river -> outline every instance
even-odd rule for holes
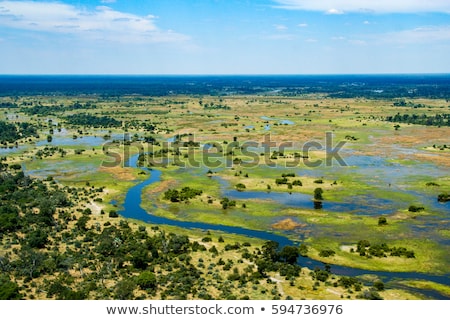
[[[286,237],[269,232],[229,226],[199,222],[182,221],[156,216],[144,210],[141,206],[141,198],[143,189],[148,186],[161,180],[161,171],[155,169],[151,169],[149,178],[138,184],[130,188],[127,193],[123,205],[123,209],[119,211],[120,215],[124,217],[143,221],[148,223],[175,226],[188,229],[192,229],[211,230],[237,234],[267,240],[277,241],[281,247],[288,245],[297,245],[299,244]],[[331,272],[338,275],[354,276],[369,275],[377,276],[386,282],[396,279],[413,279],[431,281],[447,285],[450,285],[450,274],[441,275],[437,275],[413,272],[396,272],[372,271],[336,265],[331,265]],[[307,257],[298,257],[298,265],[311,269],[324,267],[323,263]],[[432,299],[449,299],[449,297],[444,295],[437,291],[424,289],[417,289],[416,291]],[[136,166],[138,154],[130,158],[130,165]]]

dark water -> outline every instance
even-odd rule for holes
[[[209,75],[146,76],[76,75],[19,75],[0,75],[0,96],[47,94],[68,95],[91,94],[107,96],[118,96],[128,94],[152,95],[197,94],[223,95],[232,94],[264,94],[293,95],[315,93],[324,93],[334,97],[397,98],[401,97],[410,98],[416,97],[445,98],[450,97],[450,74],[411,74],[409,75],[249,75],[229,76],[219,75],[215,76]]]
[[[146,180],[129,189],[123,205],[123,209],[119,213],[124,217],[143,221],[149,223],[175,226],[190,229],[213,230],[242,235],[267,240],[277,241],[281,247],[288,245],[294,245],[299,244],[286,237],[268,232],[237,227],[197,222],[181,221],[155,216],[147,212],[140,206],[141,202],[142,189],[153,183],[160,181],[162,173],[158,170],[150,170],[150,177]],[[442,275],[438,275],[410,272],[394,272],[370,271],[354,268],[335,265],[331,265],[331,272],[336,274],[349,276],[374,275],[379,277],[385,281],[389,281],[399,279],[415,279],[426,280],[444,284],[450,285],[450,274]],[[299,257],[298,261],[299,265],[313,269],[316,267],[323,268],[324,263],[305,257]],[[421,293],[430,298],[437,299],[449,299],[449,297],[432,290],[420,290]],[[137,155],[130,159],[130,164],[135,165],[137,161]]]

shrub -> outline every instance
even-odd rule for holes
[[[109,217],[111,218],[115,218],[119,217],[118,213],[114,210],[111,210],[109,213]]]
[[[212,241],[211,237],[204,237],[204,239],[203,237],[201,241],[204,242],[211,242]]]
[[[157,279],[153,272],[147,271],[143,271],[137,278],[136,282],[139,287],[144,290],[155,289],[157,286]]]
[[[282,175],[283,179],[285,177],[295,177],[296,176],[295,173],[283,173]]]
[[[328,257],[333,256],[335,255],[335,251],[331,249],[324,249],[320,251],[319,254],[320,257]]]
[[[21,299],[21,296],[19,292],[19,287],[16,283],[11,281],[6,275],[0,275],[0,300],[16,300]]]
[[[302,186],[302,182],[299,180],[294,180],[292,183],[293,186]]]
[[[408,211],[413,212],[420,212],[425,210],[425,208],[421,206],[419,206],[411,205],[410,207],[409,205]]]
[[[385,287],[383,282],[379,280],[378,280],[373,283],[373,287],[378,291],[383,291]]]
[[[235,184],[237,185],[235,186],[238,191],[242,191],[247,188],[246,187],[243,183],[237,183],[239,184]]]
[[[437,200],[440,202],[446,202],[450,201],[450,195],[446,193],[441,193],[443,194],[439,194]]]
[[[136,286],[136,284],[130,279],[125,279],[118,282],[117,283],[114,288],[115,296],[116,299],[123,300],[130,300],[134,298],[134,296],[133,292]]]
[[[361,294],[357,296],[359,298],[369,300],[383,300],[383,299],[376,290],[372,289],[370,290],[366,290]]]
[[[379,217],[378,221],[378,225],[381,226],[387,225],[388,223],[387,224],[387,219],[384,217]]]
[[[323,191],[323,189],[321,188],[316,188],[314,191],[314,199],[317,200],[323,200],[323,195],[322,197]]]

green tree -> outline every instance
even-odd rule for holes
[[[185,235],[172,235],[168,246],[169,250],[176,254],[186,253],[189,247],[189,238]]]
[[[290,264],[295,264],[299,255],[299,250],[297,247],[293,246],[286,246],[280,251],[279,255],[282,262],[283,261]]]
[[[279,243],[275,241],[268,241],[264,243],[262,247],[263,251],[263,256],[267,259],[271,260],[272,261],[278,261],[279,257],[278,251]]]
[[[307,246],[303,243],[301,245],[300,243],[299,250],[299,254],[303,257],[307,257],[308,253],[308,249],[309,250]]]
[[[316,188],[314,191],[314,199],[317,200],[323,200],[323,189],[321,188]]]
[[[136,283],[131,279],[124,279],[116,283],[114,290],[115,296],[116,299],[121,300],[130,300],[134,298],[134,294],[133,291],[134,291],[136,287]]]
[[[413,212],[420,212],[425,210],[426,209],[422,206],[411,205],[410,207],[409,205],[408,211]]]
[[[388,220],[384,217],[379,217],[378,221],[378,225],[380,226],[384,226],[388,224],[387,221]]]
[[[144,290],[155,290],[157,287],[157,279],[154,273],[149,271],[144,271],[137,277],[136,282],[139,287]]]
[[[41,228],[39,228],[28,233],[26,237],[27,242],[30,247],[32,248],[36,248],[40,249],[45,247],[45,246],[48,242],[48,237],[46,232]]]
[[[9,167],[10,169],[15,170],[21,170],[22,168],[21,164],[11,164]]]
[[[116,210],[110,210],[109,215],[109,217],[114,218],[120,217],[119,216]]]
[[[328,257],[333,256],[335,255],[335,251],[331,249],[324,249],[320,251],[319,254],[320,257]]]
[[[236,205],[236,201],[232,200],[228,199],[230,198],[224,197],[221,201],[220,203],[222,204],[222,208],[225,209],[229,208],[230,207],[235,207]]]
[[[39,207],[38,205],[39,211],[39,216],[41,221],[49,226],[53,225],[54,224],[54,220],[53,216],[56,211],[56,209],[51,199],[47,198],[41,198],[39,202]]]
[[[18,209],[14,206],[7,204],[2,204],[0,207],[0,234],[4,233],[5,232],[13,231],[19,228],[20,228],[19,224],[19,213]]]
[[[19,291],[19,287],[15,282],[11,281],[7,275],[3,274],[1,275],[0,276],[0,300],[17,300],[21,299],[21,295]]]
[[[235,184],[237,185],[235,186],[238,191],[242,191],[246,189],[246,186],[242,183],[237,183],[239,184]]]
[[[79,230],[83,231],[87,231],[87,223],[90,219],[90,217],[86,215],[82,215],[77,221],[75,225]]]
[[[140,247],[132,251],[130,260],[135,268],[143,270],[147,268],[149,260],[149,251],[144,248]]]

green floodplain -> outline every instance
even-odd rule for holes
[[[169,299],[405,299],[450,298],[449,271],[449,253],[450,122],[417,124],[397,114],[437,119],[450,111],[446,99],[413,98],[401,103],[399,99],[331,98],[321,94],[310,94],[296,97],[264,95],[179,95],[168,96],[121,95],[117,97],[83,96],[5,96],[0,99],[2,193],[0,267],[4,270],[0,283],[0,298],[49,299]],[[225,232],[148,223],[120,216],[128,190],[149,178],[158,170],[162,178],[142,189],[141,207],[153,215],[177,221],[201,222],[269,232],[289,238],[295,245],[279,253],[262,239]],[[329,271],[328,265],[368,270],[368,275],[341,276]],[[299,255],[324,263],[322,268],[311,269],[293,263]],[[403,273],[425,274],[423,278],[402,278]],[[138,167],[128,162],[128,158],[140,154]],[[41,182],[24,182],[24,175]],[[394,275],[386,280],[381,272],[389,272]],[[54,201],[56,191],[64,200]]]

